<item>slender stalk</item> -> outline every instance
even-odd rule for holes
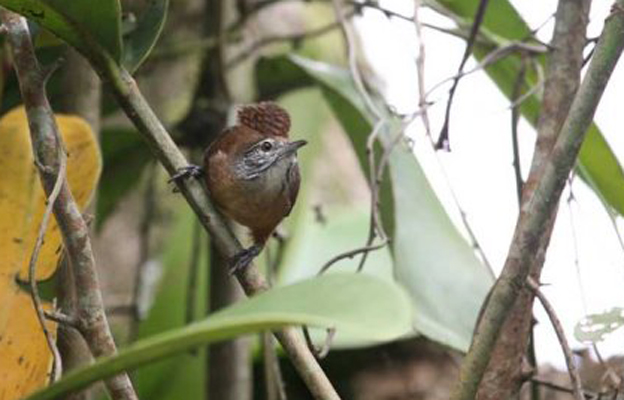
[[[61,164],[58,155],[62,150],[62,144],[55,120],[45,92],[46,74],[40,67],[35,55],[26,20],[21,16],[2,9],[0,15],[6,29],[23,100],[27,113],[35,158],[44,189],[49,198],[53,191],[55,183],[61,171]],[[75,276],[78,301],[76,311],[81,331],[94,357],[113,355],[117,350],[105,314],[95,266],[95,262],[89,238],[89,229],[70,191],[65,177],[61,177],[62,183],[60,191],[53,207],[53,212],[61,232],[65,249]],[[112,399],[138,399],[126,372],[105,380]]]

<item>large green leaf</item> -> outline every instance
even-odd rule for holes
[[[371,341],[384,341],[394,339],[411,330],[411,309],[409,299],[401,288],[392,283],[363,274],[332,274],[288,286],[277,288],[241,302],[211,316],[205,320],[180,329],[157,335],[140,341],[119,352],[117,356],[100,359],[90,366],[69,373],[58,382],[31,396],[30,400],[54,399],[58,396],[124,370],[131,370],[147,363],[209,343],[248,333],[275,328],[286,325],[305,325],[337,328],[338,332],[345,331]]]
[[[433,191],[416,158],[406,146],[397,146],[390,159],[390,174],[392,178],[397,219],[393,245],[397,278],[409,291],[414,301],[416,326],[422,333],[438,341],[464,351],[468,350],[479,309],[494,279],[489,271],[476,257],[472,249],[457,230]]]
[[[480,306],[493,280],[491,273],[475,256],[470,246],[454,226],[428,182],[412,152],[404,143],[399,143],[390,154],[389,166],[391,185],[382,188],[382,207],[384,201],[392,200],[393,212],[384,214],[385,219],[389,215],[393,218],[392,243],[395,276],[400,283],[408,289],[414,305],[415,328],[430,338],[461,350],[467,350],[472,335],[472,331]],[[293,76],[303,74],[323,88],[325,95],[334,112],[351,138],[364,168],[366,168],[365,146],[366,138],[372,128],[371,119],[367,114],[347,70],[299,57],[282,57],[275,60],[280,64],[291,63],[290,67],[280,66],[282,70],[291,70]],[[400,128],[400,122],[389,116],[381,135],[382,142],[388,144]],[[392,190],[391,196],[386,192]]]
[[[123,64],[131,73],[137,70],[153,48],[161,32],[165,22],[169,0],[149,0],[145,6],[144,12],[140,15],[136,25],[124,38]]]
[[[620,214],[624,216],[624,171],[612,150],[597,126],[593,123],[588,131],[578,158],[578,171],[580,175],[604,202]],[[490,2],[482,26],[486,38],[495,46],[504,46],[513,41],[524,40],[531,35],[531,30],[519,14],[507,0]],[[508,98],[511,98],[514,83],[521,68],[522,62],[520,55],[510,55],[504,59],[487,67],[486,72]],[[460,24],[470,24],[480,0],[432,0],[452,14]],[[532,125],[536,126],[540,111],[540,102],[536,96],[532,96],[521,105],[521,113]],[[476,45],[474,55],[481,62],[492,49],[492,46]],[[537,84],[538,79],[535,73],[529,73],[526,78],[527,84],[530,88]],[[544,57],[539,57],[538,61],[543,68],[545,64]]]
[[[96,1],[80,0],[0,0],[0,5],[20,14],[36,22],[79,50],[89,58],[101,58],[103,51],[115,60],[119,61],[122,53],[120,7],[119,0],[100,0]]]

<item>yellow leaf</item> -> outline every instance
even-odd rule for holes
[[[18,399],[47,383],[52,358],[36,315],[30,295],[22,291],[16,283],[16,279],[27,280],[29,262],[44,211],[46,198],[34,165],[28,123],[24,108],[20,107],[10,111],[0,119],[0,305],[0,383],[0,400]],[[67,152],[67,176],[69,187],[81,210],[87,205],[95,189],[101,169],[101,157],[96,139],[88,124],[79,117],[58,114],[56,118]],[[41,281],[48,278],[55,272],[61,253],[62,239],[56,221],[52,217],[37,261],[36,278]],[[48,327],[55,334],[56,326],[51,322]]]
[[[5,328],[0,336],[0,383],[0,399],[5,400],[19,399],[39,388],[43,387],[47,384],[53,360],[50,351],[40,324],[30,295],[21,291],[17,291],[12,303],[12,308]],[[55,324],[51,322],[46,322],[47,327],[55,336],[56,330]],[[0,290],[7,289],[13,291],[13,288],[5,288],[6,282],[0,284]],[[48,310],[52,307],[47,303],[44,309]]]

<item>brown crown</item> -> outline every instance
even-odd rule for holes
[[[289,115],[283,108],[272,102],[263,102],[256,104],[243,106],[238,111],[238,116],[239,124],[245,126],[265,135],[288,137],[288,133],[290,128],[291,123]]]

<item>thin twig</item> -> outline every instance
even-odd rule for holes
[[[323,265],[318,271],[317,275],[321,275],[326,272],[329,268],[339,261],[346,259],[351,259],[357,255],[377,250],[382,248],[387,245],[387,240],[380,243],[374,245],[370,245],[357,248],[337,255],[332,258]]]
[[[353,31],[347,21],[346,14],[344,14],[340,2],[342,0],[332,0],[332,4],[344,38],[346,47],[350,72],[355,85],[367,108],[377,119],[382,119],[382,115],[369,94],[363,81],[357,62],[357,53],[356,44]]]
[[[381,185],[384,171],[388,161],[390,154],[396,145],[404,136],[404,128],[410,123],[405,123],[394,139],[384,147],[384,152],[381,157],[378,167],[375,167],[374,144],[383,125],[384,121],[380,119],[367,139],[367,154],[370,172],[369,186],[371,191],[369,232],[367,240],[364,246],[344,252],[335,256],[322,266],[317,275],[322,274],[330,268],[335,263],[346,258],[352,258],[359,254],[363,254],[357,269],[357,273],[362,271],[368,256],[370,252],[378,250],[386,246],[389,242],[388,237],[384,230],[380,214],[380,210],[379,189]],[[373,244],[376,237],[380,237],[380,243]]]
[[[340,22],[335,21],[308,31],[295,33],[268,36],[257,40],[225,63],[225,68],[230,69],[235,67],[252,55],[256,53],[261,49],[267,46],[278,43],[287,42],[291,42],[298,43],[305,39],[307,40],[319,37],[335,29],[340,27]],[[352,10],[345,15],[345,18],[352,18],[356,13]]]
[[[55,340],[46,325],[46,320],[41,299],[39,294],[36,275],[36,268],[39,255],[49,223],[49,220],[52,213],[52,209],[59,195],[66,173],[66,155],[62,147],[57,144],[58,148],[59,168],[59,173],[54,184],[52,191],[46,201],[46,207],[40,225],[34,248],[30,259],[28,272],[28,279],[31,292],[31,296],[37,316],[48,345],[53,357],[53,370],[51,378],[51,382],[57,381],[60,377],[62,373],[62,363],[59,351],[56,345]],[[43,166],[38,160],[35,164]]]
[[[291,42],[296,45],[302,41],[316,38],[325,34],[338,27],[339,22],[332,22],[317,28],[302,32],[268,36],[253,43],[227,63],[227,67],[234,67],[262,48],[269,45],[284,42]],[[209,36],[203,38],[156,49],[150,54],[150,57],[157,58],[177,56],[186,53],[207,51],[219,46],[220,42],[216,36]],[[410,22],[411,18],[402,15],[375,5],[372,3],[357,3],[353,1],[348,1],[348,3],[357,4],[352,10],[347,12],[345,18],[351,18],[357,16],[359,12],[360,6],[375,9],[387,15],[395,16]],[[468,34],[464,34],[461,30],[446,28],[427,23],[421,23],[422,27],[463,39],[468,39]],[[240,34],[236,35],[235,31],[241,27],[235,23],[226,29],[226,33],[222,40],[228,41],[228,43],[241,41]]]
[[[585,315],[587,314],[587,303],[581,275],[580,261],[579,256],[579,244],[577,236],[577,232],[572,204],[576,200],[573,191],[572,183],[570,180],[568,184],[570,194],[566,202],[567,203],[570,222],[570,230],[572,239],[573,257],[573,262],[575,269],[578,287],[579,288],[581,304]]]
[[[431,137],[431,129],[427,109],[427,99],[425,85],[425,60],[426,56],[425,49],[425,43],[422,31],[422,24],[419,18],[419,10],[422,5],[422,0],[414,0],[414,10],[413,21],[418,42],[418,54],[416,58],[416,66],[418,82],[419,102],[419,107],[422,111],[422,120],[427,135]]]
[[[576,400],[584,400],[582,385],[578,370],[575,364],[573,354],[566,337],[562,326],[553,307],[543,293],[539,290],[539,284],[535,282],[532,278],[528,277],[527,279],[527,283],[529,287],[540,301],[550,320],[561,346],[566,362],[568,370],[572,383]]]
[[[531,382],[532,382],[550,389],[561,392],[570,394],[574,394],[574,389],[551,381],[534,376],[530,378]],[[603,391],[597,393],[591,392],[585,389],[583,392],[584,399],[589,400],[594,400],[592,399],[600,400],[604,396],[608,395],[610,393]]]
[[[471,28],[470,33],[462,59],[458,68],[457,77],[453,79],[453,84],[449,92],[449,97],[448,97],[444,123],[440,135],[436,144],[436,149],[441,149],[450,150],[449,133],[450,117],[450,113],[455,92],[457,88],[464,67],[471,53],[482,22],[483,21],[489,0],[479,0],[479,4],[476,11]]]
[[[370,207],[370,214],[369,231],[366,243],[361,249],[374,249],[373,242],[378,235],[381,239],[380,248],[386,245],[388,242],[387,236],[383,227],[380,215],[379,182],[382,179],[377,177],[377,170],[375,166],[375,155],[374,146],[384,124],[384,120],[379,120],[374,127],[367,139],[366,152],[368,160],[369,172],[369,187],[371,192]],[[362,252],[362,257],[357,269],[358,272],[362,270],[369,254],[370,250]]]
[[[72,316],[56,311],[44,311],[44,315],[46,319],[56,322],[59,324],[66,325],[70,327],[74,328],[78,330],[79,328],[79,324],[76,318]]]
[[[509,109],[512,109],[521,105],[528,99],[534,95],[543,88],[544,81],[543,78],[543,74],[540,74],[540,69],[538,69],[538,80],[531,88],[521,95],[514,101],[510,102]]]
[[[105,314],[89,237],[89,229],[69,189],[66,180],[62,179],[62,187],[53,207],[53,211],[62,235],[67,256],[74,273],[78,298],[77,311],[82,333],[94,357],[114,355],[116,348]],[[41,180],[47,196],[51,194],[61,171],[58,158],[59,147],[62,143],[54,117],[45,93],[45,80],[35,55],[26,20],[18,15],[3,9],[0,16],[8,32],[8,40],[29,122],[35,159],[44,167],[40,169]],[[126,372],[104,380],[111,396],[115,400],[138,399]]]
[[[304,325],[303,331],[306,342],[308,346],[315,355],[317,359],[321,359],[325,358],[328,354],[331,348],[336,331],[336,329],[332,327],[326,329],[326,335],[323,344],[319,349],[314,344],[308,327]]]
[[[453,203],[459,214],[472,248],[477,254],[490,273],[493,279],[496,275],[490,263],[488,258],[471,226],[470,222],[468,219],[468,215],[462,206],[452,184],[440,157],[435,147],[436,145],[431,135],[426,135],[433,151],[433,155],[437,163],[445,184],[451,196]]]
[[[517,52],[521,54],[533,55],[538,54],[542,54],[547,52],[547,48],[540,46],[532,46],[519,41],[515,41],[505,46],[496,48],[490,52],[474,67],[466,71],[462,70],[457,72],[455,75],[446,78],[432,86],[426,93],[426,97],[430,97],[433,92],[434,92],[443,85],[451,81],[455,82],[464,77],[483,70],[508,56],[512,55]]]
[[[512,143],[513,165],[517,196],[518,205],[521,206],[522,196],[522,192],[524,183],[522,175],[518,137],[518,125],[520,117],[520,108],[516,101],[521,95],[523,85],[524,87],[526,72],[526,62],[524,56],[513,87],[511,101],[516,105],[511,108],[511,129]]]
[[[287,399],[284,382],[279,363],[279,360],[276,353],[275,342],[274,338],[269,331],[261,333],[264,374],[267,400],[285,400]]]
[[[362,79],[357,62],[357,54],[354,35],[347,21],[339,0],[332,0],[332,4],[344,38],[348,56],[350,75],[369,112],[375,117],[376,121],[372,131],[368,136],[366,149],[369,166],[369,184],[371,192],[371,221],[369,225],[369,234],[365,245],[358,249],[348,251],[335,257],[327,263],[320,269],[319,273],[325,272],[332,264],[341,259],[349,258],[356,254],[363,254],[357,270],[361,271],[370,252],[384,247],[388,242],[387,236],[384,231],[379,213],[379,187],[385,163],[382,163],[380,175],[378,177],[378,170],[375,166],[375,158],[374,147],[385,121],[382,117],[382,113],[375,104],[368,92]],[[373,246],[373,241],[378,235],[381,239],[381,243]],[[385,149],[387,155],[392,149]],[[403,136],[401,131],[399,136]]]

